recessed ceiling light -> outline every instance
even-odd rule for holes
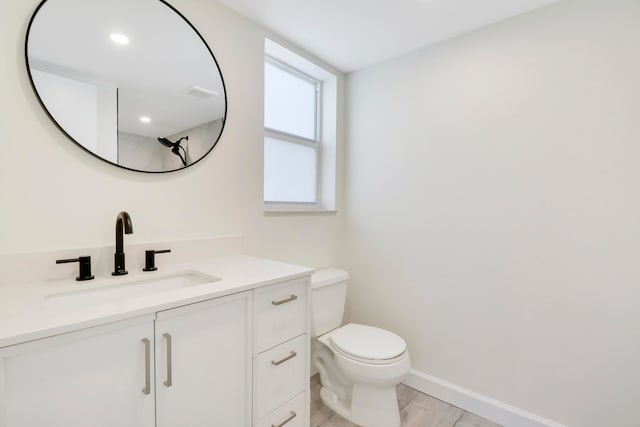
[[[125,45],[129,43],[129,41],[128,37],[122,34],[116,33],[114,33],[110,35],[111,40],[116,43],[119,44]]]
[[[150,118],[146,116],[142,116],[141,118],[140,116],[140,121],[144,123],[148,123],[152,120]]]

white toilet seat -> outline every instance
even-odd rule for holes
[[[360,358],[346,353],[332,346],[332,349],[335,353],[340,355],[347,359],[365,364],[372,365],[391,365],[396,363],[406,358],[407,352],[406,351],[392,359],[377,360],[373,359]]]
[[[407,352],[406,344],[402,338],[392,332],[382,329],[366,325],[354,324],[349,324],[334,330],[327,334],[323,341],[331,347],[336,352],[349,359],[368,364],[381,365],[392,364],[397,362],[405,357]]]

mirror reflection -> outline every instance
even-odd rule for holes
[[[26,45],[27,66],[34,89],[41,103],[56,125],[75,142],[101,159],[128,169],[147,172],[164,172],[182,169],[200,160],[213,149],[223,130],[226,113],[226,96],[224,84],[217,62],[203,39],[185,18],[162,0],[45,0],[38,7],[29,26]]]

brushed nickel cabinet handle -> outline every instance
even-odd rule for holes
[[[272,301],[272,305],[278,306],[283,304],[297,300],[299,298],[295,295],[293,293],[290,297],[283,300],[277,301]]]
[[[272,424],[271,427],[282,427],[288,423],[296,417],[298,415],[293,411],[291,411],[289,417],[283,421],[279,424]]]
[[[166,341],[166,379],[163,383],[167,388],[172,386],[172,338],[170,334],[164,332],[163,336]]]
[[[297,354],[295,351],[291,351],[289,355],[282,359],[278,361],[271,361],[272,365],[277,366],[297,356]]]
[[[151,386],[150,381],[151,379],[150,374],[151,376],[150,368],[151,370],[150,363],[150,339],[145,338],[141,340],[144,345],[145,353],[144,360],[145,358],[145,379],[144,386],[142,389],[142,394],[149,395],[151,391]]]

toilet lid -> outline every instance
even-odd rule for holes
[[[397,357],[406,351],[406,344],[402,338],[395,334],[386,330],[366,325],[353,324],[349,324],[334,331],[331,335],[331,341],[333,346],[338,350],[349,355],[359,358],[369,360],[385,360]]]

